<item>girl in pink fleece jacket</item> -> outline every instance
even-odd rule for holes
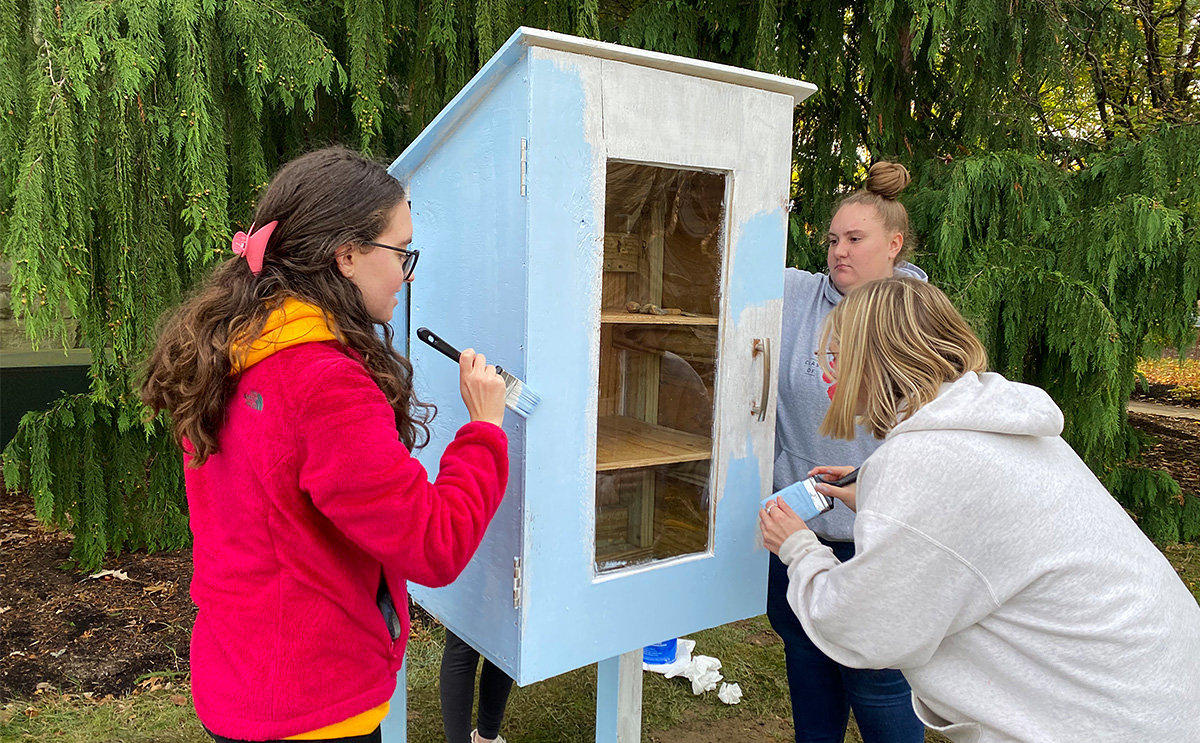
[[[232,241],[236,257],[218,266],[199,290],[166,319],[151,357],[141,396],[151,408],[171,411],[174,434],[183,451],[194,551],[193,598],[198,607],[191,648],[193,693],[198,716],[216,741],[315,740],[378,741],[408,636],[407,580],[437,587],[455,580],[474,553],[503,495],[508,474],[507,441],[502,431],[505,385],[483,356],[465,350],[460,359],[460,389],[471,418],[442,455],[438,478],[432,485],[411,451],[427,442],[432,407],[414,398],[411,364],[392,347],[391,317],[399,290],[412,279],[419,252],[411,248],[412,226],[405,190],[380,166],[342,148],[332,148],[302,156],[280,169],[258,205],[253,226]]]

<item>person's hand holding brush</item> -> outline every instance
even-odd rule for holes
[[[459,358],[460,374],[460,391],[471,420],[489,422],[499,426],[503,423],[505,406],[506,388],[503,378],[498,374],[494,365],[488,365],[485,356],[468,348],[462,351]]]
[[[806,476],[811,477],[821,475],[825,481],[815,485],[816,490],[823,495],[842,501],[851,511],[856,511],[856,491],[857,485],[856,481],[840,487],[831,483],[848,475],[856,469],[851,466],[818,466],[810,470]]]

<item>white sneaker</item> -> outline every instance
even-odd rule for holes
[[[471,731],[471,743],[481,743],[485,740],[479,737],[477,729]],[[505,739],[501,736],[497,735],[498,736],[494,739],[494,743],[507,743]]]

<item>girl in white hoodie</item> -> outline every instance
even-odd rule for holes
[[[944,294],[926,282],[892,277],[857,288],[829,316],[821,337],[834,362],[821,361],[837,386],[820,433],[848,439],[860,423],[884,442],[861,467],[857,488],[823,488],[858,512],[854,526],[855,558],[842,564],[782,501],[759,512],[765,544],[788,565],[788,601],[814,644],[843,665],[866,668],[900,668],[912,687],[914,708],[924,723],[957,742],[1028,741],[1200,741],[1200,608],[1169,564],[1061,437],[1063,414],[1044,391],[987,372],[984,348]],[[829,467],[829,474],[843,475],[851,468]]]

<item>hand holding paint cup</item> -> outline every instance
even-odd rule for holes
[[[839,494],[844,494],[845,486],[853,483],[857,475],[857,468],[847,467],[827,467],[814,469],[808,478],[781,489],[759,503],[765,509],[769,507],[771,501],[785,502],[796,515],[805,520],[811,519],[833,508],[833,498],[821,491],[817,486],[834,486]],[[824,484],[829,479],[828,475],[811,475],[819,469],[844,471],[844,476]]]
[[[760,528],[764,546],[774,554],[778,554],[783,543],[793,534],[801,530],[807,529],[807,525],[789,506],[787,502],[771,497],[760,511]]]

